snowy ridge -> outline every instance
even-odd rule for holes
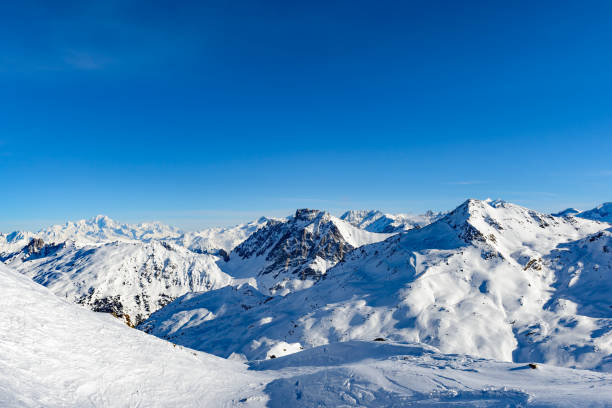
[[[580,212],[577,214],[575,216],[592,220],[610,223],[612,223],[612,202],[607,202],[600,205],[593,209],[586,211]]]
[[[575,208],[568,208],[564,210],[557,213],[552,213],[551,216],[562,217],[575,215],[581,212],[581,211]]]
[[[263,217],[256,221],[227,228],[215,228],[187,233],[160,223],[120,224],[105,216],[97,216],[91,219],[52,226],[37,233],[25,232],[16,232],[6,235],[0,234],[0,260],[40,283],[52,289],[56,294],[95,311],[110,312],[125,319],[126,323],[133,325],[140,323],[152,313],[179,296],[191,291],[203,291],[221,287],[233,282],[232,278],[221,271],[216,263],[219,259],[214,254],[226,259],[230,250],[267,223],[269,219]]]
[[[28,244],[32,238],[40,238],[46,243],[55,244],[70,240],[82,245],[118,241],[129,242],[138,241],[147,242],[154,240],[173,238],[180,236],[182,232],[176,228],[159,223],[121,224],[104,215],[99,215],[87,220],[69,221],[62,225],[56,225],[41,230],[36,233],[26,232],[15,232],[5,236],[4,243],[22,247]]]
[[[272,218],[261,217],[258,220],[247,223],[225,228],[211,228],[195,232],[188,232],[184,233],[179,237],[171,240],[176,244],[182,246],[198,253],[219,254],[222,250],[221,255],[228,254],[238,245],[248,238],[252,234],[267,224]]]
[[[220,270],[216,264],[218,258],[208,255],[198,255],[184,248],[161,242],[153,241],[149,243],[135,242],[115,242],[95,245],[79,246],[70,240],[59,244],[51,245],[31,246],[2,260],[8,265],[37,282],[46,286],[59,296],[95,311],[113,313],[125,319],[128,324],[138,324],[151,314],[177,297],[191,291],[204,291],[222,287],[232,282],[231,278]]]
[[[574,208],[568,208],[564,210],[557,213],[551,215],[559,217],[573,216],[600,222],[612,223],[612,202],[607,202],[602,204],[601,204],[591,210],[581,211]]]
[[[385,214],[376,210],[350,210],[341,215],[340,219],[344,220],[357,227],[371,232],[384,233],[391,233],[404,231],[415,228],[420,228],[429,224],[444,216],[444,213],[437,213],[430,211],[420,215],[404,214]]]
[[[177,228],[157,222],[133,224],[125,224],[119,223],[104,215],[99,215],[87,220],[71,221],[61,225],[55,225],[36,232],[17,231],[7,234],[0,234],[0,254],[8,254],[16,252],[22,249],[34,239],[40,239],[47,244],[57,244],[72,240],[78,246],[109,243],[110,242],[140,242],[165,241],[179,245],[198,253],[217,254],[220,249],[228,253],[255,231],[261,228],[271,219],[263,217],[255,221],[226,228],[210,228],[193,232],[184,232]]]
[[[585,261],[559,256],[568,246],[581,245],[600,233],[605,224],[577,218],[557,218],[506,202],[469,200],[443,218],[431,224],[352,251],[343,261],[327,271],[326,278],[306,289],[282,296],[266,297],[254,289],[233,291],[233,301],[223,306],[215,292],[188,294],[153,315],[141,328],[161,337],[167,337],[187,346],[224,356],[239,352],[249,359],[263,359],[274,353],[289,354],[298,349],[357,339],[387,338],[400,342],[421,342],[434,346],[447,353],[460,353],[509,361],[536,361],[608,371],[612,370],[609,357],[612,352],[612,303],[606,302],[609,287],[600,284],[610,278],[602,264],[610,265],[610,253],[604,251],[605,243],[591,249],[599,268],[597,273],[580,275],[586,279],[584,289],[576,289],[584,297],[563,292],[564,271],[573,271],[571,264]],[[171,323],[177,314],[188,320],[192,310],[211,311],[206,320],[184,327],[181,322]],[[588,314],[590,299],[600,299],[599,315]],[[568,302],[585,302],[572,308]],[[563,308],[556,307],[560,298]]]

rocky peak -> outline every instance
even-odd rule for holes
[[[315,219],[321,212],[320,210],[304,209],[297,209],[295,215],[295,220],[306,221],[311,221]]]
[[[235,248],[224,268],[237,277],[257,278],[260,283],[260,290],[264,287],[273,292],[279,288],[279,283],[284,285],[288,282],[297,286],[307,279],[318,280],[325,274],[327,269],[344,259],[345,255],[357,247],[368,243],[381,241],[388,237],[388,234],[376,234],[358,228],[323,211],[304,209],[298,209],[293,217],[280,221],[270,221],[263,227],[254,233],[245,241]]]
[[[26,247],[25,250],[28,254],[33,254],[38,252],[43,248],[45,244],[43,240],[39,238],[33,238]]]

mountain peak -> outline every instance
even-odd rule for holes
[[[107,227],[113,224],[115,224],[114,220],[113,220],[109,217],[108,216],[99,214],[95,216],[88,220],[89,225],[90,224],[95,224],[99,226],[101,228]]]
[[[322,213],[320,210],[318,210],[303,208],[305,209],[297,209],[295,215],[295,219],[298,220],[307,221],[311,221],[313,220]]]

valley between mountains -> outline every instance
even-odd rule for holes
[[[584,211],[569,209],[550,215],[507,202],[471,199],[446,212],[417,215],[387,214],[377,211],[349,211],[338,217],[323,211],[300,209],[285,218],[263,218],[238,226],[186,232],[160,223],[122,224],[104,216],[49,227],[38,232],[17,231],[0,235],[0,325],[0,406],[606,406],[612,405],[612,202]]]

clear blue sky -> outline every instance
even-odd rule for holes
[[[297,207],[323,208],[337,213],[346,208],[375,208],[395,212],[451,209],[468,197],[500,198],[545,211],[572,206],[587,208],[612,199],[612,1],[441,2],[429,1],[269,1],[137,2],[123,1],[5,2],[0,18],[0,230],[35,229],[48,224],[103,213],[122,221],[160,220],[187,228],[231,224],[265,215],[286,215]]]

